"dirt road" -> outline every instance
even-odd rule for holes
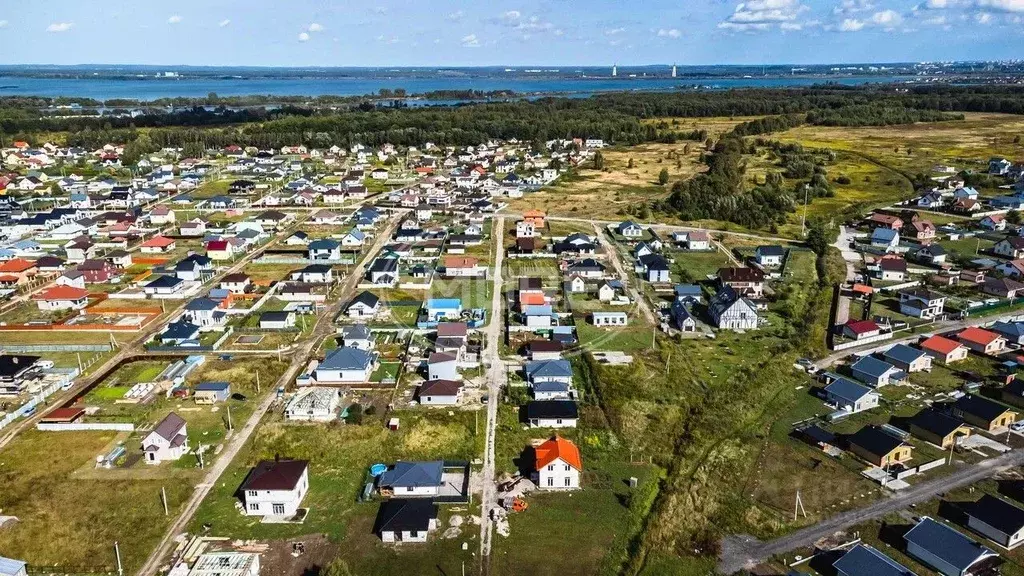
[[[640,311],[651,325],[657,327],[659,323],[647,300],[637,289],[634,274],[627,272],[616,245],[608,236],[605,228],[595,222],[593,226],[597,236],[605,247],[611,263],[622,282],[629,292],[630,296],[637,305]]]
[[[492,226],[496,248],[493,265],[494,271],[493,279],[494,283],[491,306],[490,321],[485,329],[487,344],[484,354],[484,361],[488,367],[487,374],[488,396],[486,430],[482,477],[480,552],[480,570],[482,574],[489,573],[490,558],[493,529],[492,523],[489,519],[489,510],[496,505],[495,466],[495,438],[499,397],[506,378],[505,368],[501,358],[499,344],[502,338],[502,329],[504,318],[502,311],[503,288],[502,267],[504,254],[503,241],[505,221],[503,216],[496,216]]]

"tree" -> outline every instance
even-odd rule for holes
[[[593,162],[594,166],[594,169],[599,170],[603,170],[605,165],[603,155],[601,151],[597,151],[594,156]]]
[[[336,559],[330,563],[320,571],[320,576],[351,576],[351,572],[345,561],[341,559]]]
[[[660,172],[658,176],[658,180],[659,184],[663,186],[667,184],[669,180],[669,173],[667,168],[663,168]]]
[[[1010,210],[1006,215],[1006,220],[1010,223],[1016,225],[1021,224],[1022,220],[1022,215],[1020,211],[1016,210]]]
[[[824,256],[831,242],[831,233],[829,228],[823,220],[814,219],[810,222],[806,239],[807,245],[813,252],[819,256]]]
[[[1016,144],[1020,144],[1021,142],[1021,137],[1022,136],[1018,135],[1014,137],[1013,143]]]
[[[629,158],[627,165],[628,170],[629,169],[633,169],[634,167],[634,162],[633,158]]]

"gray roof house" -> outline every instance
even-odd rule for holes
[[[853,376],[858,380],[874,387],[879,387],[906,379],[906,373],[890,363],[880,360],[872,356],[865,356],[851,366]]]
[[[897,367],[907,372],[913,372],[930,369],[932,357],[921,350],[913,348],[904,344],[897,344],[885,352],[883,355],[886,360]]]
[[[914,576],[916,574],[876,549],[866,544],[858,544],[833,563],[833,567],[838,576]]]
[[[344,346],[336,349],[328,354],[315,370],[314,378],[319,382],[367,382],[376,364],[376,355],[357,348]]]
[[[542,360],[528,362],[525,367],[525,373],[528,379],[531,383],[535,383],[549,381],[559,381],[567,383],[571,382],[573,374],[571,365],[568,360]]]
[[[406,462],[400,461],[381,475],[378,481],[378,487],[384,492],[399,497],[412,497],[437,496],[443,483],[443,461],[436,461],[420,462],[414,461]]]
[[[909,530],[904,536],[907,546],[907,554],[946,576],[963,576],[979,573],[986,567],[990,567],[999,562],[998,554],[946,525],[924,516],[918,524]]]
[[[836,405],[838,409],[853,413],[865,411],[878,406],[879,400],[879,394],[867,387],[845,378],[839,378],[826,386],[824,390],[827,401]]]

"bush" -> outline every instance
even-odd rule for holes
[[[355,403],[350,406],[349,407],[345,423],[358,425],[363,423],[363,408],[359,403]]]
[[[836,178],[836,183],[842,185],[848,185],[852,183],[851,179],[847,176],[845,175],[841,175]]]

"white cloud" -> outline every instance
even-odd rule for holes
[[[675,39],[681,37],[682,34],[680,30],[674,28],[672,29],[660,29],[656,32],[658,37],[666,37]]]
[[[471,48],[475,48],[480,46],[479,40],[475,34],[470,34],[463,37],[460,42],[463,47]]]
[[[509,10],[502,14],[500,18],[504,22],[509,24],[513,24],[518,21],[521,16],[520,12],[516,10]]]
[[[0,28],[3,28],[8,26],[9,22],[6,20],[0,20]]]
[[[308,31],[314,33],[321,32],[325,29],[324,28],[321,24],[314,22],[309,25],[307,29]]]
[[[377,37],[377,41],[391,45],[400,43],[400,39],[396,36],[392,36],[388,37],[382,34]]]
[[[739,31],[761,31],[768,30],[785,22],[794,23],[801,13],[810,9],[796,0],[750,0],[736,6],[733,13],[723,22],[719,23],[718,28]]]
[[[977,0],[976,4],[980,7],[1002,12],[1024,13],[1024,0]]]
[[[856,32],[862,30],[865,26],[865,22],[861,20],[848,18],[843,20],[840,25],[838,29],[842,32]]]
[[[306,32],[301,32],[298,36],[298,40],[301,42],[306,42],[310,40],[310,35]]]
[[[74,27],[74,22],[56,22],[50,24],[46,29],[47,32],[54,33],[59,33],[66,32],[70,30]]]
[[[617,35],[625,32],[626,28],[622,27],[618,27],[618,28],[609,29],[605,30],[605,34],[611,36]]]
[[[931,18],[927,18],[922,21],[925,25],[934,26],[945,26],[948,22],[946,15],[940,15]]]
[[[449,13],[446,17],[447,20],[455,22],[460,21],[463,17],[465,13],[461,10],[457,10],[457,11]]]
[[[975,15],[975,21],[980,24],[985,25],[991,24],[993,20],[993,14],[986,12],[981,12]]]
[[[890,29],[902,23],[903,17],[894,10],[890,9],[874,13],[871,18],[872,23],[883,28]]]
[[[868,11],[874,9],[875,5],[872,0],[841,0],[840,4],[834,8],[834,13],[839,14],[850,14]]]
[[[222,28],[227,26],[230,25],[231,21],[230,19],[224,19],[218,23],[218,27]]]
[[[388,10],[387,7],[383,6],[376,6],[374,9],[374,13],[380,15],[382,15],[387,14]]]
[[[803,24],[796,22],[784,22],[780,24],[780,30],[785,31],[799,31],[803,29]]]
[[[177,24],[182,22],[183,18],[179,15],[173,15],[168,18],[167,23],[170,24]]]

